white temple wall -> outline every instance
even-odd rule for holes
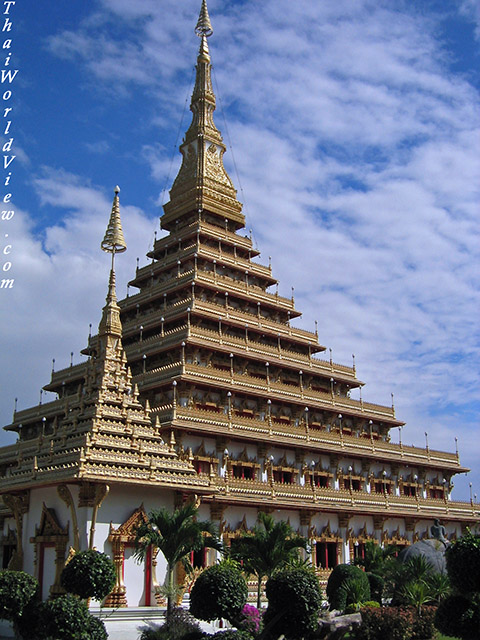
[[[351,518],[350,519],[348,528],[352,530],[356,537],[363,529],[366,524],[366,528],[367,534],[372,535],[374,534],[374,528],[373,517],[362,514],[363,515],[356,515]]]
[[[41,598],[44,600],[48,598],[50,593],[50,588],[53,584],[55,579],[55,548],[51,546],[45,546],[40,553],[43,556],[41,560],[41,570],[44,572],[41,580],[42,589],[41,590]],[[40,576],[38,575],[36,577],[40,580]]]

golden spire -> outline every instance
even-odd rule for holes
[[[213,33],[213,29],[210,20],[206,0],[202,0],[202,4],[199,17],[197,24],[195,28],[195,33],[200,37],[210,37]]]
[[[161,220],[163,228],[168,229],[180,216],[205,209],[221,216],[223,222],[227,218],[235,222],[237,228],[244,226],[244,217],[241,213],[242,206],[236,198],[236,191],[223,165],[223,155],[226,149],[222,137],[213,120],[213,116],[216,106],[216,101],[212,86],[210,58],[207,39],[213,32],[207,8],[206,0],[202,0],[200,14],[194,31],[201,39],[196,68],[196,78],[190,106],[193,116],[191,124],[180,147],[183,158],[181,167],[170,192],[170,202],[163,207],[165,212]]]
[[[111,214],[105,235],[101,245],[102,250],[113,254],[123,252],[127,249],[121,223],[119,207],[119,196],[120,188],[116,185],[114,192],[115,194],[113,202]]]
[[[120,188],[116,185],[112,209],[109,221],[105,235],[101,245],[102,250],[112,254],[112,263],[110,273],[108,293],[106,299],[106,304],[103,309],[102,317],[99,327],[99,336],[106,335],[112,335],[120,338],[122,334],[122,328],[120,318],[120,308],[117,303],[115,282],[114,258],[116,253],[124,252],[127,248],[123,234],[120,216],[119,201],[119,196]]]

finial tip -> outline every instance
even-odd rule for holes
[[[115,186],[114,191],[114,192],[117,196],[120,192],[120,188],[117,184],[117,186]]]
[[[202,0],[202,4],[198,21],[195,30],[196,35],[200,37],[210,37],[213,33],[213,29],[210,20],[206,0]]]

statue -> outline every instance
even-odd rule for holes
[[[434,523],[430,529],[430,538],[423,539],[410,546],[406,547],[399,555],[400,562],[405,563],[411,558],[420,555],[425,557],[435,573],[446,574],[446,568],[445,551],[449,543],[446,537],[446,532],[445,528],[438,519],[434,519]]]
[[[445,536],[446,531],[444,526],[439,523],[441,522],[437,519],[434,519],[434,524],[432,525],[430,530],[432,538],[441,541],[446,548],[448,541]]]

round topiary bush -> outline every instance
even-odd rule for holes
[[[87,550],[75,554],[62,571],[61,578],[61,582],[66,591],[77,595],[84,599],[91,598],[101,601],[109,594],[115,585],[116,577],[116,573],[114,565],[112,561],[106,554],[93,550]]]
[[[341,564],[336,566],[330,575],[326,588],[326,592],[330,607],[330,609],[334,610],[344,611],[349,604],[359,604],[371,599],[369,579],[365,573],[361,569],[353,565]]]
[[[467,531],[467,533],[448,547],[446,551],[446,557],[447,571],[452,585],[461,593],[465,594],[473,592],[480,592],[480,536]]]
[[[471,599],[461,595],[452,595],[442,600],[437,609],[434,622],[437,629],[446,635],[461,638],[464,640],[480,640],[480,601],[478,597]]]
[[[108,636],[103,622],[91,615],[85,603],[72,594],[67,594],[54,599],[39,603],[29,617],[27,630],[27,620],[23,621],[21,632],[24,638],[31,640],[107,640]]]
[[[370,587],[371,598],[377,602],[381,604],[382,602],[382,598],[385,585],[385,581],[383,577],[375,573],[367,572],[366,575],[368,579]]]
[[[266,593],[268,600],[268,608],[263,617],[264,627],[264,633],[270,638],[277,638],[282,634],[289,640],[307,637],[318,629],[318,617],[322,599],[318,578],[310,567],[287,567],[276,571],[268,580],[266,584]]]
[[[39,585],[37,580],[25,572],[19,571],[2,570],[0,573],[0,619],[16,622],[20,620],[25,609],[29,603],[38,598],[39,594]]]
[[[224,618],[234,624],[240,615],[248,597],[247,585],[236,563],[229,561],[225,561],[205,569],[196,580],[190,594],[190,612],[197,619],[208,621]]]

